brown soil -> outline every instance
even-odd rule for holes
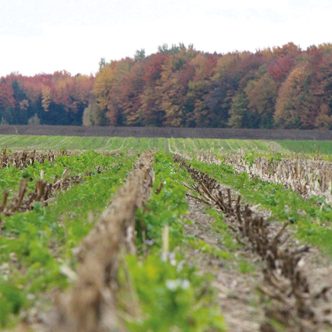
[[[50,136],[54,135],[65,136],[105,136],[128,137],[162,137],[197,138],[227,138],[250,139],[276,139],[321,140],[332,140],[332,130],[310,130],[288,129],[250,129],[228,128],[182,128],[160,127],[113,127],[109,126],[97,127],[92,127],[88,128],[79,126],[68,126],[38,125],[34,126],[30,125],[4,125],[0,127],[0,134],[21,135],[45,135]]]
[[[264,312],[259,305],[259,295],[257,291],[257,284],[263,280],[259,270],[254,272],[244,274],[239,271],[238,262],[235,260],[223,260],[197,250],[188,251],[188,261],[190,262],[203,273],[209,273],[213,275],[213,286],[217,290],[218,298],[218,303],[221,309],[221,314],[224,318],[229,331],[246,332],[253,332],[258,331],[264,316]],[[188,196],[189,211],[188,218],[193,222],[185,225],[185,230],[187,234],[196,237],[215,248],[223,250],[228,250],[223,243],[222,234],[218,234],[213,230],[212,226],[215,220],[205,212],[206,207],[203,203]],[[238,251],[236,255],[251,262],[256,260],[258,267],[260,264],[255,256],[249,251],[243,248]]]

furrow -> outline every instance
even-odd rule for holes
[[[218,304],[221,312],[225,320],[227,331],[246,332],[252,332],[259,331],[259,327],[264,317],[264,313],[259,304],[259,295],[256,289],[258,281],[262,279],[258,269],[254,268],[254,266],[260,265],[255,256],[251,251],[237,244],[224,228],[220,231],[215,227],[225,221],[217,220],[210,214],[206,212],[207,205],[189,194],[187,197],[189,209],[188,217],[191,222],[185,225],[185,231],[187,235],[193,237],[200,243],[200,247],[196,246],[197,249],[193,249],[189,250],[187,260],[203,273],[210,273],[213,277],[213,281],[212,285],[217,293]]]
[[[288,331],[314,331],[332,328],[331,306],[332,300],[331,285],[322,285],[318,291],[314,290],[307,277],[308,273],[312,273],[305,264],[305,255],[310,249],[306,246],[300,246],[292,237],[287,224],[280,226],[267,221],[264,215],[242,201],[242,197],[231,189],[224,187],[206,174],[193,168],[181,157],[175,155],[175,160],[181,164],[189,172],[196,183],[193,188],[199,196],[220,210],[225,216],[226,221],[240,240],[261,258],[264,263],[263,275],[265,280],[259,287],[262,297],[265,310],[265,320],[261,325],[260,329],[267,332],[283,330]]]

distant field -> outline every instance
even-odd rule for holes
[[[0,148],[7,148],[13,150],[29,149],[44,150],[87,150],[110,151],[121,149],[131,149],[137,151],[143,151],[147,149],[159,150],[175,152],[181,152],[194,153],[198,151],[204,152],[219,153],[235,151],[254,151],[270,153],[288,153],[292,152],[299,153],[332,155],[332,141],[317,141],[283,140],[274,141],[270,140],[252,140],[230,139],[213,139],[191,138],[136,138],[130,137],[126,138],[118,137],[90,137],[68,136],[41,136],[19,135],[0,135]]]
[[[99,126],[93,127],[71,126],[41,125],[0,125],[0,135],[35,135],[58,136],[102,137],[129,137],[142,138],[147,137],[156,138],[160,137],[169,138],[206,138],[223,139],[280,140],[332,140],[332,130],[316,130],[286,129],[257,129],[235,128],[186,128],[164,127],[121,127]]]
[[[282,141],[278,141],[278,144],[283,147],[283,148],[294,152],[301,153],[306,153],[327,154],[332,154],[332,141],[313,141],[291,140],[284,140]]]

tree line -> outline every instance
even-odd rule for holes
[[[50,74],[40,74],[30,77],[14,73],[0,79],[0,124],[40,124],[63,125],[81,125],[84,109],[88,106],[95,79],[93,76],[80,75],[72,76],[67,71],[63,71]]]
[[[192,45],[186,46],[182,44],[170,46],[162,45],[156,53],[146,57],[144,50],[137,51],[134,57],[111,62],[101,61],[99,70],[95,77],[82,75],[71,76],[68,72],[57,72],[51,75],[43,74],[28,78],[14,73],[0,79],[0,117],[2,123],[18,123],[65,124],[90,126],[99,125],[110,126],[224,127],[245,128],[323,128],[332,129],[332,44],[323,44],[302,50],[292,42],[283,46],[251,52],[234,52],[225,54],[207,53],[195,50]]]

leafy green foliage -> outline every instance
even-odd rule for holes
[[[138,224],[146,226],[146,235],[148,239],[153,239],[160,247],[160,237],[161,231],[165,225],[169,225],[171,234],[171,249],[177,244],[178,240],[183,234],[181,219],[186,213],[188,208],[185,197],[186,189],[181,183],[187,175],[183,169],[180,169],[173,163],[170,155],[158,153],[156,156],[156,161],[154,166],[154,170],[156,174],[151,198],[143,209],[137,213]]]
[[[127,261],[127,267],[130,277],[124,278],[132,283],[128,289],[132,288],[137,295],[140,314],[138,319],[129,319],[127,323],[130,331],[170,331],[174,330],[187,331],[225,331],[224,323],[218,307],[215,301],[215,296],[209,276],[198,272],[191,266],[184,261],[183,254],[189,244],[197,245],[197,241],[186,236],[183,229],[188,208],[186,198],[186,188],[181,182],[189,182],[190,178],[186,171],[174,164],[170,155],[157,153],[154,166],[155,174],[155,181],[153,187],[153,192],[145,208],[137,212],[138,238],[138,245],[144,254],[143,258],[129,257]],[[167,224],[169,228],[169,253],[163,255],[161,251],[163,245],[162,232]],[[224,254],[204,244],[215,256]]]
[[[28,189],[33,189],[36,183],[40,178],[42,172],[44,181],[52,182],[61,177],[65,171],[67,176],[78,175],[82,175],[88,168],[83,169],[82,165],[88,165],[92,170],[93,164],[95,167],[103,165],[101,157],[96,153],[90,151],[85,153],[70,156],[68,155],[58,156],[53,162],[47,161],[41,163],[35,162],[34,164],[22,169],[20,169],[13,167],[9,167],[0,169],[0,193],[5,190],[9,191],[11,195],[17,192],[20,182],[23,178],[28,181]]]
[[[13,314],[17,314],[23,306],[25,302],[25,300],[19,288],[16,286],[0,279],[0,309],[1,307],[0,314],[0,326],[4,326],[6,324],[8,317]]]
[[[34,210],[24,213],[18,213],[10,217],[5,218],[0,243],[0,269],[6,269],[8,274],[0,277],[0,302],[6,310],[2,311],[0,322],[4,326],[8,325],[22,307],[29,307],[31,303],[31,295],[37,296],[42,292],[48,291],[54,288],[64,288],[68,283],[67,277],[60,272],[63,265],[73,268],[76,262],[73,256],[73,248],[77,246],[93,225],[92,221],[96,220],[107,204],[110,197],[121,183],[132,166],[133,158],[125,155],[105,156],[89,152],[78,157],[66,158],[63,162],[74,171],[81,173],[88,171],[94,172],[91,176],[86,176],[81,184],[72,187],[66,191],[58,193],[56,201],[46,207],[36,204]],[[104,168],[104,172],[100,173],[95,172],[96,165]],[[10,285],[15,285],[11,293]]]
[[[225,331],[224,322],[217,305],[214,305],[214,295],[207,277],[204,278],[197,273],[194,268],[190,267],[181,260],[172,264],[162,261],[159,254],[150,254],[145,260],[138,260],[136,256],[127,257],[127,266],[132,278],[132,287],[137,293],[139,299],[141,314],[143,318],[128,322],[128,329],[135,332],[156,331],[166,332],[175,330],[184,331]]]
[[[222,152],[236,153],[241,150],[247,151],[246,160],[250,163],[261,154],[272,160],[279,160],[292,149],[311,153],[316,151],[310,148],[310,144],[251,140],[153,139],[90,137],[44,137],[0,136],[0,144],[16,149],[27,147],[91,150],[123,150],[125,154],[103,156],[93,152],[60,157],[53,163],[36,164],[20,171],[11,167],[0,170],[0,190],[9,189],[13,192],[17,191],[19,181],[23,178],[28,180],[30,190],[43,169],[46,180],[52,181],[66,170],[68,175],[83,174],[92,170],[92,176],[85,176],[82,183],[60,193],[45,207],[37,201],[32,211],[5,218],[0,240],[0,327],[9,327],[14,325],[21,311],[31,307],[42,294],[67,287],[69,283],[68,277],[63,274],[63,266],[74,270],[76,266],[73,250],[88,232],[131,167],[136,154],[148,149],[157,150],[154,166],[155,180],[151,196],[147,204],[137,212],[137,237],[138,257],[128,256],[120,270],[119,278],[134,295],[124,294],[124,299],[137,304],[138,315],[123,315],[126,325],[130,331],[225,331],[224,323],[211,283],[211,277],[192,267],[186,260],[186,253],[198,250],[204,255],[220,259],[226,268],[231,266],[242,273],[252,273],[256,267],[238,253],[240,246],[234,239],[219,213],[212,209],[206,211],[215,221],[210,225],[222,243],[221,247],[209,244],[195,236],[188,235],[184,230],[184,225],[191,222],[187,215],[188,207],[186,197],[187,189],[182,183],[192,183],[188,173],[173,163],[172,156],[161,151],[181,152],[194,157],[199,153],[210,152],[222,161]],[[297,235],[305,242],[316,245],[332,255],[331,230],[332,210],[318,197],[307,200],[281,186],[250,178],[245,174],[237,175],[231,167],[224,165],[209,165],[194,161],[194,165],[217,179],[241,192],[245,199],[271,211],[273,219],[292,221]],[[169,255],[163,256],[163,231],[167,225],[169,229]],[[322,152],[329,153],[329,142],[316,142]],[[99,174],[95,170],[96,166],[101,166],[104,172]]]
[[[298,153],[309,153],[317,155],[325,154],[330,155],[332,154],[332,145],[330,141],[311,141],[291,140],[283,140],[277,142],[283,147],[291,151]]]

